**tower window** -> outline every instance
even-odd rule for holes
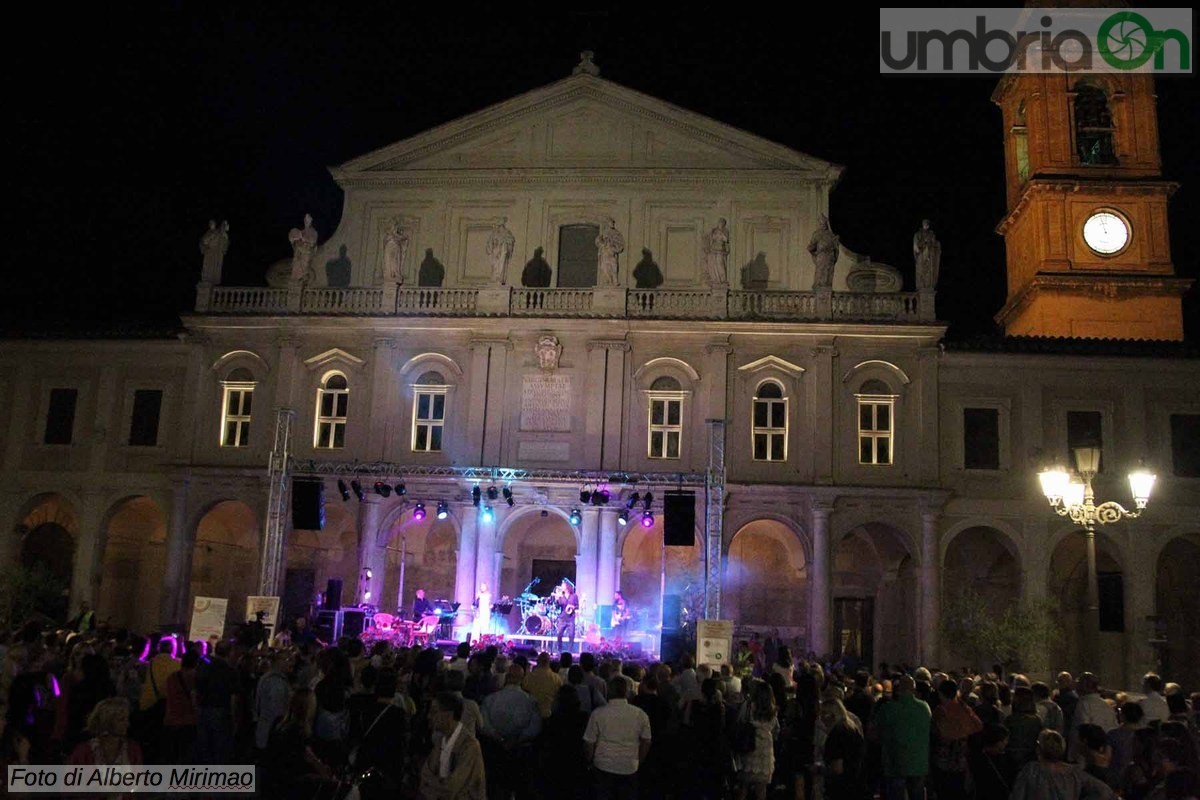
[[[1115,132],[1107,96],[1101,88],[1082,82],[1075,87],[1074,107],[1075,143],[1080,163],[1084,165],[1113,165],[1117,164],[1113,138]]]

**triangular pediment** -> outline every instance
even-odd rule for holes
[[[773,355],[769,355],[738,367],[738,371],[753,373],[770,369],[781,371],[794,377],[798,377],[805,372],[805,368]]]
[[[303,362],[310,371],[338,365],[354,368],[361,367],[366,361],[340,348],[333,348],[308,358]]]
[[[596,168],[609,169],[650,169],[673,168],[701,169],[778,170],[811,174],[814,179],[835,180],[842,168],[592,75],[575,75],[355,159],[332,171],[338,180],[435,170]]]

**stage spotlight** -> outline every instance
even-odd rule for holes
[[[349,501],[350,497],[350,491],[346,484],[343,480],[339,479],[337,483],[338,490],[342,497],[343,501]]]
[[[606,505],[611,498],[610,493],[606,490],[598,490],[593,492],[591,500],[593,505]]]
[[[396,484],[394,488],[397,495],[400,496],[404,496],[407,494],[407,490],[406,486],[404,482],[399,482],[401,483]]]
[[[653,513],[647,510],[642,514],[641,523],[644,528],[651,528],[654,524],[654,518]]]
[[[624,526],[628,524],[628,519],[629,515],[626,510],[622,509],[618,514],[617,520],[620,526]]]
[[[578,509],[573,509],[571,512],[569,517],[571,524],[575,525],[579,525],[581,523],[582,517],[581,511]]]
[[[493,501],[497,499],[499,495],[498,491],[496,486],[492,485],[487,490],[487,495],[488,499]]]
[[[652,493],[648,492],[643,496],[643,506],[646,511],[650,511],[653,501],[653,497]]]
[[[481,499],[481,488],[477,485],[473,487],[472,492],[473,505],[476,507],[479,507]]]
[[[426,515],[425,505],[419,502],[415,504],[413,512],[413,518],[419,521],[425,519]]]
[[[438,501],[436,515],[438,520],[445,520],[448,516],[448,505],[443,501]]]
[[[360,482],[353,479],[350,485],[354,494],[360,502],[365,501],[365,495]]]
[[[503,496],[509,507],[513,507],[515,504],[515,502],[511,488],[506,486],[503,490]]]
[[[374,488],[377,494],[385,498],[389,498],[392,492],[392,487],[388,484],[381,481],[375,483]]]
[[[592,496],[591,492],[585,489],[581,489],[579,496],[580,502],[584,504],[589,504]]]
[[[482,513],[482,518],[484,522],[489,522],[493,521],[494,517],[494,513],[493,509],[489,504],[483,508]]]
[[[369,582],[373,577],[373,572],[371,568],[365,568],[364,573],[365,573],[365,577]]]
[[[626,509],[632,509],[640,502],[641,498],[638,492],[634,492],[628,499],[626,503]]]

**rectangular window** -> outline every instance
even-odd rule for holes
[[[757,461],[785,461],[787,457],[787,400],[783,398],[769,398],[755,397],[754,404],[752,436],[753,446],[753,458]]]
[[[892,441],[893,437],[892,417],[893,419],[893,398],[881,398],[863,397],[858,400],[858,418],[859,463],[869,465],[892,465],[893,453]]]
[[[221,446],[226,447],[247,447],[249,443],[249,435],[252,409],[253,385],[226,385],[225,394]]]
[[[963,464],[965,469],[988,470],[998,470],[1000,466],[1000,449],[999,410],[994,408],[963,408]]]
[[[163,392],[159,390],[135,390],[128,445],[151,447],[157,445],[159,425]]]
[[[1174,476],[1195,478],[1200,476],[1200,414],[1175,414],[1170,417],[1173,470]]]
[[[682,428],[682,398],[652,396],[650,400],[649,413],[649,428],[648,457],[656,459],[680,459]]]
[[[68,445],[72,443],[78,390],[73,388],[52,388],[50,394],[43,439],[44,444]]]
[[[344,440],[348,409],[348,391],[344,389],[319,389],[318,411],[315,440],[315,448],[332,449],[344,447]]]
[[[1067,411],[1067,441],[1070,463],[1074,467],[1074,449],[1081,447],[1103,447],[1102,425],[1102,413],[1097,411]],[[1103,458],[1097,468],[1103,471]]]
[[[413,452],[438,452],[442,450],[446,395],[441,387],[434,389],[417,387],[414,397],[414,406],[412,448]]]

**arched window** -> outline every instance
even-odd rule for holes
[[[345,432],[348,410],[348,384],[345,376],[340,373],[330,373],[323,381],[317,392],[316,421],[314,435],[314,447],[321,449],[335,449],[344,447]]]
[[[788,424],[787,399],[780,384],[772,380],[761,383],[753,399],[752,440],[753,458],[757,461],[787,461],[787,430]]]
[[[248,447],[249,441],[253,394],[256,383],[254,376],[249,370],[243,367],[231,370],[222,382],[223,390],[222,425],[220,442],[222,447]]]
[[[893,463],[894,445],[894,406],[895,396],[888,385],[881,380],[872,379],[863,382],[857,395],[858,421],[859,464],[867,465],[889,465]]]
[[[1018,106],[1012,132],[1014,137],[1015,154],[1018,180],[1020,185],[1024,185],[1028,181],[1030,168],[1029,164],[1028,143],[1028,131],[1026,121],[1026,100],[1022,99]]]
[[[654,459],[680,459],[682,432],[682,405],[684,393],[678,380],[669,376],[661,376],[653,381],[650,387],[649,398],[648,457]]]
[[[434,371],[422,373],[414,387],[412,441],[411,445],[413,452],[441,452],[446,413],[446,403],[448,387],[442,374]]]
[[[1114,128],[1107,97],[1103,89],[1087,82],[1075,85],[1074,108],[1075,142],[1081,165],[1113,165],[1117,164],[1113,140]]]

